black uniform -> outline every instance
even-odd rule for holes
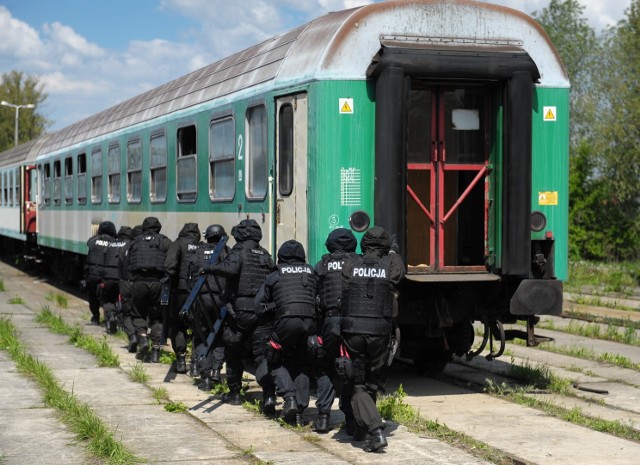
[[[164,263],[171,241],[165,236],[160,233],[161,225],[158,219],[154,217],[146,217],[142,224],[142,232],[130,245],[126,252],[127,269],[130,275],[132,283],[131,291],[132,297],[132,304],[131,311],[134,329],[138,339],[138,358],[146,360],[149,347],[148,342],[150,337],[152,344],[151,362],[159,361],[160,340],[162,333],[162,315],[160,305],[161,281],[165,275],[164,268]],[[151,331],[147,336],[148,327]]]
[[[302,413],[309,403],[309,354],[307,342],[310,335],[316,335],[316,301],[318,280],[313,268],[305,263],[305,252],[303,246],[295,240],[289,240],[282,245],[278,252],[278,263],[277,270],[268,275],[255,300],[256,314],[268,316],[274,319],[273,329],[267,347],[267,358],[271,372],[275,382],[277,394],[284,398],[283,416],[286,421],[302,424]]]
[[[209,350],[208,339],[214,323],[218,316],[217,311],[225,304],[224,297],[226,282],[225,278],[221,276],[207,275],[206,283],[201,289],[196,304],[196,311],[192,310],[194,327],[193,336],[194,353],[197,366],[197,371],[201,376],[203,390],[210,390],[213,382],[221,382],[220,371],[224,363],[225,353],[225,346],[221,333],[216,339],[213,350]],[[209,261],[222,235],[210,240],[205,236],[209,242],[202,243],[190,259],[190,273],[193,280]],[[222,262],[229,253],[230,249],[226,245],[218,257],[218,263]]]
[[[85,264],[84,275],[85,278],[92,324],[98,325],[100,320],[100,298],[98,294],[100,292],[100,286],[104,286],[104,270],[106,254],[112,241],[116,236],[116,229],[114,224],[110,221],[103,221],[100,224],[96,235],[92,237],[87,241],[88,251]]]
[[[129,352],[136,352],[138,341],[133,324],[131,311],[132,303],[132,292],[131,294],[132,285],[131,276],[128,270],[128,250],[134,239],[142,233],[142,228],[140,224],[130,229],[130,234],[128,238],[128,242],[120,251],[118,264],[119,274],[120,309],[123,328],[129,339]],[[122,239],[119,232],[119,239],[127,240],[123,235]]]
[[[120,233],[117,237],[112,238],[106,251],[104,265],[103,282],[98,289],[98,297],[105,314],[106,326],[107,332],[113,334],[117,331],[118,321],[117,307],[119,298],[119,256],[122,249],[128,245],[129,239],[120,239]]]
[[[392,328],[392,321],[396,288],[405,273],[404,263],[396,253],[389,253],[392,239],[383,228],[375,227],[367,231],[361,241],[362,256],[355,256],[344,264],[342,273],[344,281],[341,305],[342,319],[341,327],[343,342],[351,358],[353,370],[345,388],[351,399],[349,403],[342,405],[348,430],[355,425],[371,435],[365,450],[373,451],[386,447],[387,443],[382,432],[383,423],[375,404],[379,383],[379,373],[387,354]]]
[[[181,230],[178,237],[170,246],[167,252],[164,264],[165,272],[171,283],[171,301],[168,313],[168,335],[171,340],[173,350],[176,355],[176,369],[178,373],[186,373],[186,365],[185,356],[187,348],[187,337],[188,321],[178,315],[189,294],[189,268],[190,260],[200,245],[200,231],[197,223],[186,223]]]
[[[327,432],[329,427],[329,417],[332,405],[335,398],[338,383],[335,372],[335,360],[339,355],[341,318],[339,309],[342,296],[342,271],[344,262],[354,256],[358,241],[350,230],[343,228],[338,228],[330,233],[325,243],[326,248],[330,253],[323,256],[314,268],[319,279],[320,314],[319,323],[319,333],[322,343],[319,356],[315,361],[317,368],[317,379],[316,406],[319,412],[314,426],[317,432]]]
[[[274,268],[273,260],[267,251],[258,244],[262,237],[261,228],[255,220],[247,219],[234,226],[231,233],[236,243],[221,263],[205,267],[204,272],[217,274],[227,278],[225,301],[231,303],[233,311],[232,317],[226,319],[223,333],[223,337],[226,347],[227,371],[227,381],[230,391],[225,400],[232,404],[241,404],[240,392],[243,369],[242,356],[245,345],[251,344],[256,367],[256,379],[263,390],[263,396],[273,398],[275,391],[272,378],[269,373],[265,357],[265,345],[270,335],[272,324],[271,320],[262,316],[257,316],[254,309],[254,299],[265,278]]]

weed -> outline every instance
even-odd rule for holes
[[[144,367],[145,366],[141,363],[138,362],[132,365],[129,365],[131,369],[128,373],[130,378],[134,381],[140,383],[145,384],[149,380],[149,376]]]
[[[188,406],[181,402],[168,402],[168,403],[164,405],[164,409],[169,412],[174,413],[182,413],[188,410]]]
[[[159,358],[160,363],[169,365],[173,364],[176,359],[175,353],[173,352],[166,351],[163,349],[161,349],[160,354],[160,360]]]
[[[108,429],[94,413],[87,404],[82,403],[71,393],[65,391],[54,376],[50,368],[46,365],[27,353],[25,348],[19,338],[15,327],[10,321],[4,318],[0,318],[0,348],[7,350],[19,370],[31,376],[42,390],[45,404],[59,411],[61,419],[76,435],[79,440],[85,442],[88,449],[97,456],[103,458],[111,463],[126,464],[143,463],[143,460],[135,456],[121,443],[116,440]]]
[[[261,413],[261,403],[258,399],[254,399],[252,402],[248,401],[243,402],[242,406],[247,410],[256,413]]]
[[[5,292],[6,290],[4,282],[1,278],[0,280],[0,292]]]
[[[153,388],[152,390],[154,399],[160,404],[165,403],[169,401],[169,395],[168,391],[164,388]]]
[[[252,446],[250,446],[246,449],[242,450],[242,454],[246,456],[249,455],[253,455],[255,452],[255,448]]]
[[[63,308],[68,308],[68,299],[65,295],[57,293],[49,292],[45,298],[48,301],[55,303],[58,307]]]
[[[8,303],[11,304],[25,304],[25,302],[23,298],[19,296],[16,296],[8,300]]]
[[[69,336],[69,342],[76,346],[84,349],[97,357],[99,366],[116,367],[120,365],[119,357],[111,349],[105,336],[100,340],[84,334],[81,325],[70,326],[63,320],[61,316],[54,314],[49,307],[44,306],[36,317],[36,321],[46,326],[56,333]]]

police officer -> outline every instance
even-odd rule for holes
[[[115,334],[118,326],[118,316],[116,307],[119,299],[119,256],[122,249],[128,244],[128,240],[120,238],[120,232],[124,232],[126,237],[128,228],[123,226],[116,237],[111,238],[110,242],[105,254],[103,281],[98,290],[98,295],[100,302],[105,314],[106,325],[106,329],[109,334]]]
[[[194,327],[193,333],[194,359],[192,366],[201,379],[199,390],[210,391],[214,384],[222,383],[221,372],[225,355],[225,347],[222,334],[218,334],[214,342],[214,346],[210,351],[207,339],[218,316],[216,312],[224,305],[224,291],[226,282],[224,278],[208,274],[206,284],[202,287],[196,303],[198,307],[194,314],[193,323]],[[191,259],[190,272],[192,279],[196,277],[202,269],[209,261],[222,237],[226,236],[226,232],[220,224],[212,224],[206,228],[204,233],[205,243],[200,246]],[[230,249],[225,245],[217,259],[218,263],[222,262],[229,253]]]
[[[167,316],[168,326],[168,335],[171,340],[173,350],[176,355],[176,372],[182,374],[187,372],[186,358],[188,322],[178,315],[189,294],[189,264],[191,258],[200,245],[200,231],[197,223],[186,223],[179,233],[178,237],[170,246],[167,252],[164,264],[165,272],[171,283],[171,303],[169,307]]]
[[[236,242],[222,263],[206,266],[202,272],[218,274],[227,278],[225,301],[231,303],[233,315],[225,320],[223,336],[226,347],[227,371],[227,381],[230,392],[225,396],[224,401],[233,405],[239,405],[243,402],[240,391],[244,366],[242,361],[243,349],[246,344],[251,344],[254,360],[256,364],[256,379],[263,390],[263,412],[270,413],[275,412],[275,387],[269,373],[265,357],[265,346],[271,332],[271,319],[256,315],[254,308],[254,299],[265,278],[275,267],[269,252],[260,246],[259,242],[262,238],[261,228],[254,219],[244,219],[230,231]]]
[[[383,431],[383,423],[375,404],[379,383],[379,372],[386,358],[391,337],[396,287],[404,276],[405,270],[403,262],[396,253],[389,253],[392,243],[391,237],[383,228],[373,227],[366,232],[361,241],[362,256],[354,256],[344,264],[342,274],[344,281],[341,308],[343,318],[341,328],[343,341],[352,363],[352,370],[345,387],[350,395],[350,404],[344,407],[347,432],[355,426],[362,432],[369,433],[369,438],[364,451],[376,451],[388,446]]]
[[[120,251],[118,264],[119,274],[120,309],[123,328],[129,340],[128,350],[131,354],[137,351],[138,341],[133,325],[131,311],[132,294],[131,293],[132,285],[131,276],[128,270],[128,250],[134,239],[142,233],[142,226],[137,224],[134,228],[130,228],[130,233],[127,238],[125,230],[122,234],[119,231],[118,239],[128,242]]]
[[[277,394],[283,397],[284,401],[282,416],[286,422],[303,426],[302,414],[309,402],[309,356],[307,344],[309,336],[316,334],[316,311],[317,277],[312,267],[305,262],[306,257],[303,245],[293,239],[283,243],[277,253],[278,261],[277,270],[268,275],[255,300],[256,314],[261,315],[271,315],[274,320],[273,330],[267,345],[267,359],[276,387]]]
[[[162,333],[162,315],[160,305],[161,281],[165,276],[164,263],[167,253],[172,241],[160,233],[161,224],[156,217],[146,217],[142,224],[142,233],[134,240],[126,251],[128,264],[127,269],[130,275],[132,283],[131,291],[132,303],[131,311],[134,329],[138,340],[137,357],[141,360],[146,361],[149,354],[149,339],[151,339],[152,347],[150,361],[156,364],[159,360],[160,352],[160,341]]]
[[[317,432],[324,433],[329,432],[329,420],[331,408],[336,394],[335,384],[337,384],[334,361],[339,356],[341,316],[339,308],[342,295],[342,271],[344,262],[354,256],[358,241],[350,230],[343,228],[339,228],[332,231],[326,240],[325,245],[329,253],[322,256],[321,260],[315,265],[315,271],[319,278],[320,318],[319,322],[321,347],[317,350],[320,356],[316,361],[318,372],[317,382],[316,403],[318,414],[314,423],[314,428]]]
[[[111,242],[116,237],[116,229],[114,224],[110,221],[102,221],[99,225],[97,234],[93,236],[87,241],[88,251],[84,271],[84,278],[86,282],[86,287],[91,315],[91,324],[96,325],[100,325],[100,300],[98,294],[99,290],[99,286],[103,285],[105,259],[107,251]]]

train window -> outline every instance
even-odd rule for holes
[[[20,173],[18,168],[15,168],[14,171],[14,198],[15,206],[20,206],[21,204],[21,184]]]
[[[195,201],[197,196],[197,149],[196,128],[195,124],[177,129],[177,172],[176,193],[179,201]]]
[[[3,184],[2,187],[2,201],[3,205],[8,206],[9,204],[9,183],[8,172],[5,171],[2,175]]]
[[[71,157],[67,157],[64,161],[64,201],[65,205],[71,205],[73,201],[73,166]]]
[[[129,142],[127,146],[127,200],[131,203],[138,203],[141,201],[142,187],[142,145],[140,139],[137,139]]]
[[[167,152],[166,135],[163,133],[152,135],[150,143],[150,197],[152,202],[162,202],[166,200],[167,192]]]
[[[50,172],[50,163],[46,163],[41,167],[42,171],[41,182],[42,182],[41,191],[43,193],[42,197],[42,201],[44,205],[50,205],[51,201],[51,195]]]
[[[53,178],[53,197],[54,205],[61,205],[62,191],[62,183],[61,160],[55,160],[53,166],[54,175]]]
[[[278,151],[279,149],[278,160],[278,184],[280,195],[285,196],[289,196],[293,190],[293,170],[294,156],[293,133],[294,129],[293,124],[293,108],[291,104],[285,104],[280,109],[279,116]]]
[[[97,204],[102,203],[102,179],[103,175],[102,156],[102,152],[101,148],[94,148],[91,154],[91,195],[92,203]]]
[[[229,117],[211,122],[209,137],[209,193],[211,200],[233,200],[235,193],[235,153],[234,149],[235,145],[235,134],[233,118]]]
[[[119,143],[118,145],[117,143],[109,146],[107,158],[108,170],[108,199],[109,203],[120,203],[120,160],[121,156]]]
[[[78,204],[82,205],[86,204],[87,198],[87,180],[86,175],[87,171],[86,158],[86,153],[79,153],[77,160],[77,198]]]
[[[4,206],[6,202],[5,197],[5,173],[3,172],[4,173],[0,173],[0,205]]]
[[[247,163],[246,168],[247,172],[248,186],[247,197],[251,199],[263,199],[267,191],[267,146],[268,142],[267,137],[267,124],[266,107],[263,105],[255,107],[249,109],[247,113],[247,121],[248,127],[247,134],[248,138],[247,143]]]

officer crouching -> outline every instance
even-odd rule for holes
[[[346,384],[344,388],[344,400],[351,399],[340,406],[344,410],[347,433],[352,433],[356,440],[365,438],[366,433],[370,434],[364,450],[370,452],[380,450],[388,445],[383,432],[384,425],[375,404],[379,383],[379,373],[386,360],[393,327],[392,322],[396,288],[405,274],[405,267],[400,257],[396,253],[389,254],[392,242],[390,236],[383,228],[373,227],[366,232],[361,241],[362,256],[354,256],[344,264],[342,275],[344,280],[341,306],[342,316],[342,340],[351,364],[346,373]]]
[[[276,386],[276,393],[284,398],[282,416],[285,421],[303,426],[302,413],[309,403],[309,356],[307,342],[309,335],[316,335],[316,300],[318,280],[313,268],[305,262],[305,252],[302,244],[294,240],[289,240],[282,245],[277,253],[278,261],[277,270],[268,275],[255,300],[256,314],[272,314],[274,319],[273,331],[267,343],[266,358]]]

